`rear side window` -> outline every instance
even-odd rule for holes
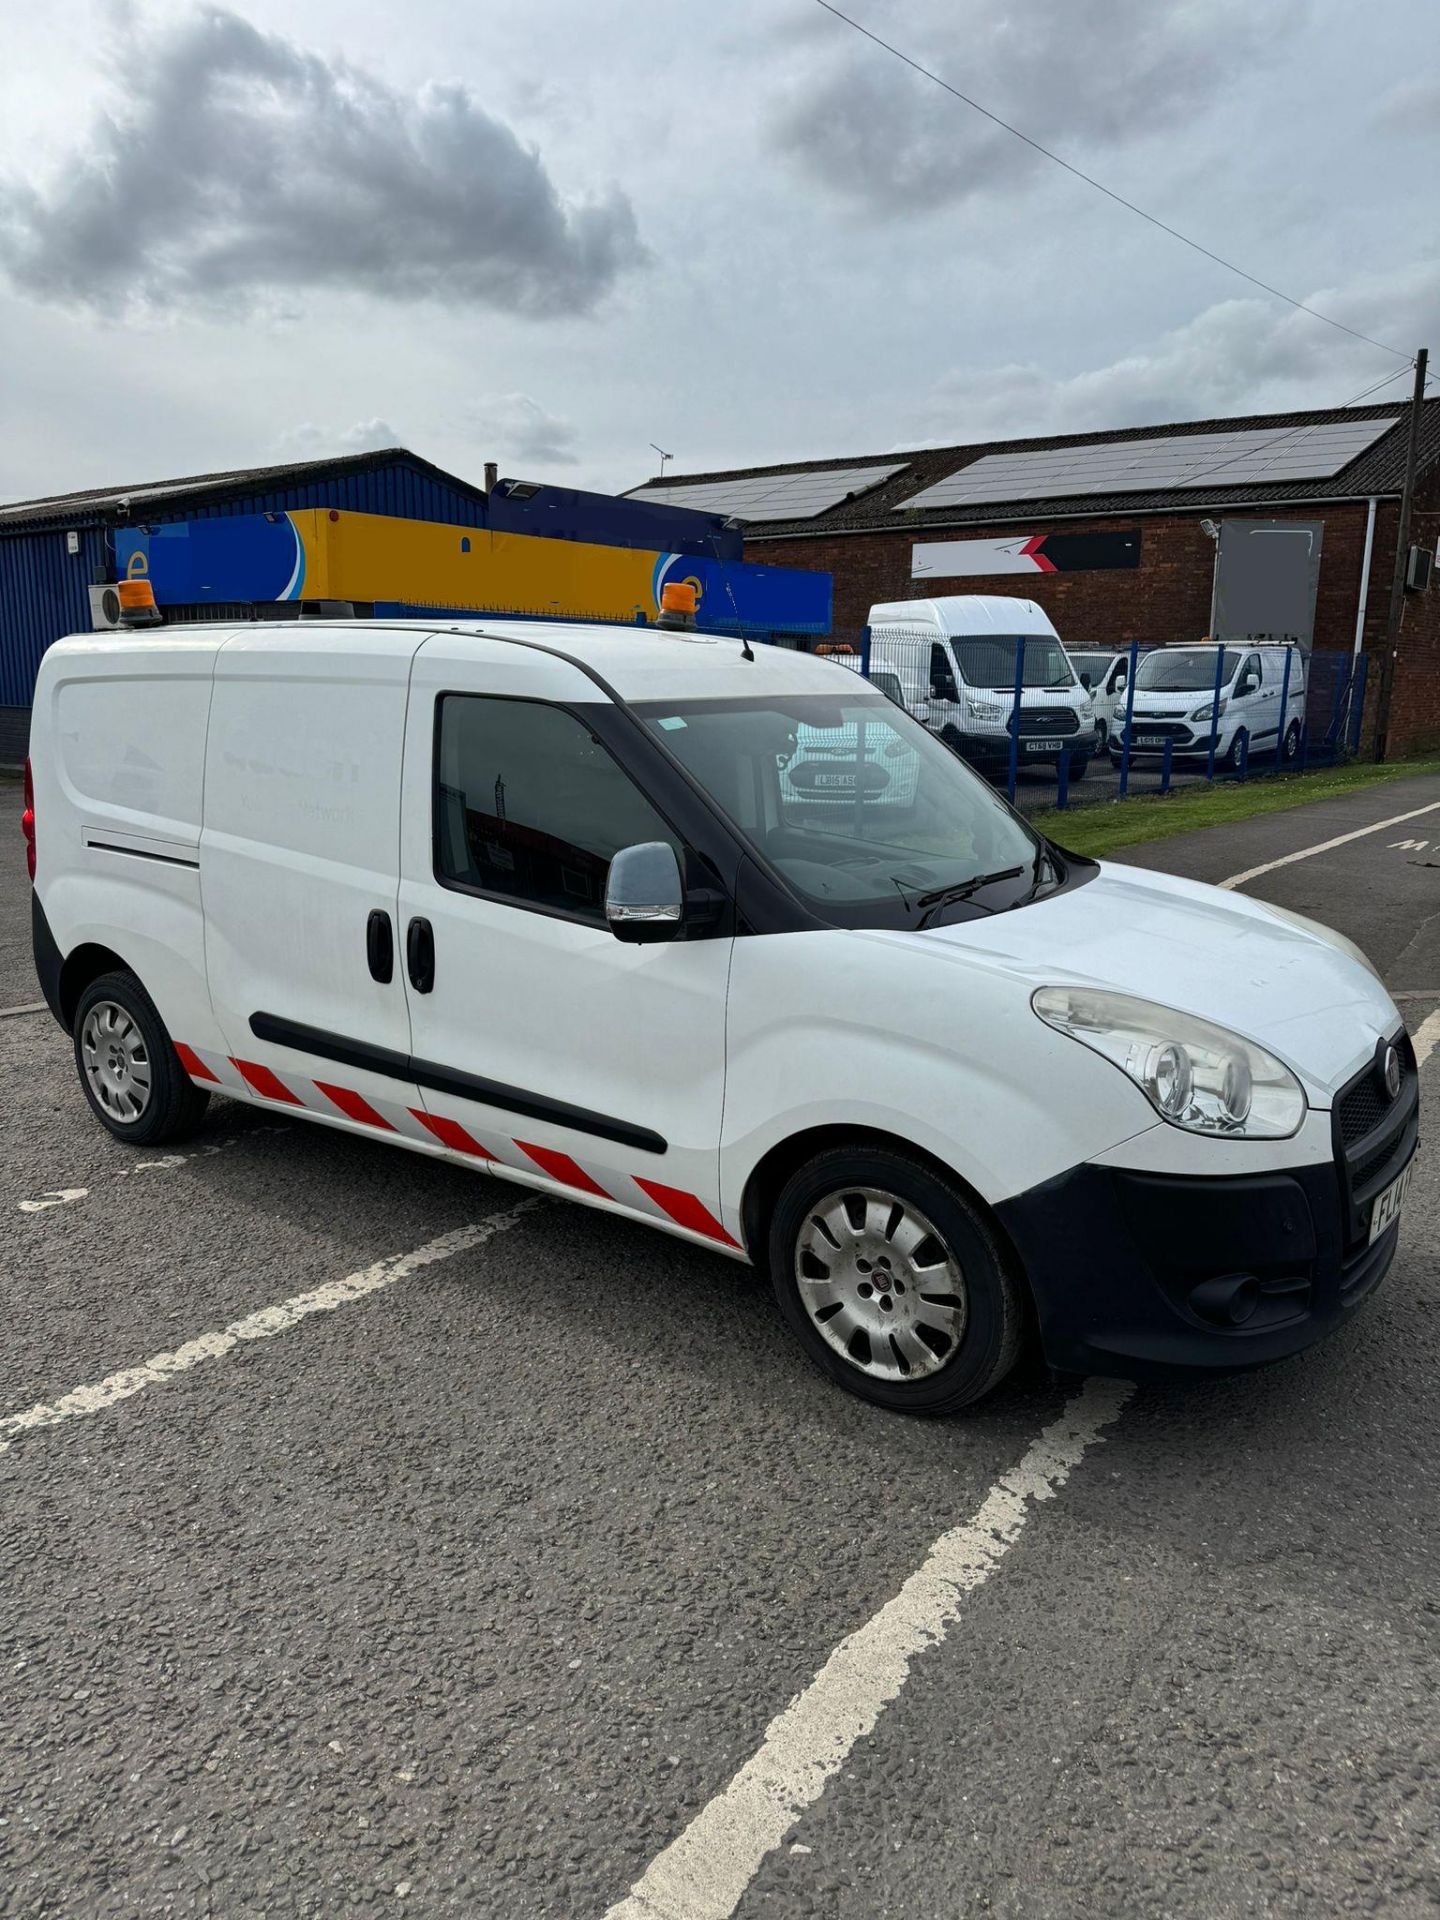
[[[604,885],[613,854],[636,842],[663,840],[672,845],[683,864],[683,849],[677,837],[578,716],[566,710],[531,701],[456,694],[442,696],[439,706],[435,808],[435,868],[440,881],[536,909],[603,922]]]

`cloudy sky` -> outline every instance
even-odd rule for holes
[[[236,0],[233,8],[141,0],[50,0],[7,7],[0,87],[0,499],[398,443],[477,481],[487,457],[509,473],[617,490],[655,471],[652,440],[676,454],[673,471],[1341,401],[1402,364],[1283,306],[1098,196],[805,0],[406,0]],[[1440,245],[1434,216],[1440,145],[1440,44],[1431,0],[846,0],[846,10],[1125,196],[1341,321],[1403,347],[1440,346]]]

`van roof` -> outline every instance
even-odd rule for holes
[[[1058,637],[1045,610],[1029,598],[1007,595],[952,595],[876,604],[869,609],[869,624],[903,622],[927,625],[953,636],[996,634],[1039,634]]]
[[[521,621],[481,617],[470,619],[351,619],[247,622],[233,626],[207,623],[72,635],[50,650],[58,655],[173,651],[178,642],[219,648],[232,639],[254,645],[272,634],[302,646],[307,636],[344,630],[378,645],[402,633],[506,641],[560,655],[594,671],[625,700],[733,698],[742,693],[838,693],[837,674],[847,674],[855,694],[867,689],[857,670],[829,658],[762,643],[752,646],[752,660],[744,660],[744,640],[729,634],[587,622]]]

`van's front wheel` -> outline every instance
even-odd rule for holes
[[[1023,1321],[1019,1289],[986,1222],[958,1187],[901,1153],[883,1148],[837,1148],[818,1155],[794,1174],[779,1197],[770,1226],[770,1270],[780,1310],[814,1361],[840,1385],[881,1407],[926,1414],[952,1413],[983,1397],[1004,1377],[1018,1356]]]
[[[184,1139],[200,1124],[208,1105],[209,1094],[188,1080],[159,1015],[139,979],[127,972],[111,972],[92,982],[80,997],[73,1024],[74,1053],[82,1087],[95,1116],[117,1138],[140,1146]]]

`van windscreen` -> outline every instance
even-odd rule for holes
[[[1019,636],[992,635],[978,636],[951,636],[950,643],[966,684],[974,688],[1011,689],[1015,686],[1017,650],[1023,644],[1023,686],[1033,688],[1069,688],[1075,683],[1070,663],[1058,640],[1048,635],[1034,634]]]
[[[1216,680],[1217,648],[1174,649],[1158,649],[1145,654],[1138,664],[1135,683],[1137,690],[1163,692],[1200,691],[1213,688]],[[1221,684],[1226,685],[1234,675],[1239,657],[1238,649],[1225,648]]]

